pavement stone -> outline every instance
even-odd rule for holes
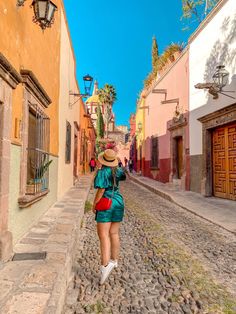
[[[134,174],[129,174],[130,179],[162,197],[201,217],[223,228],[232,233],[236,234],[236,218],[235,201],[220,198],[212,197],[205,197],[200,194],[189,191],[180,190],[177,186],[171,183],[164,183],[145,177]]]
[[[61,314],[64,303],[66,290],[71,277],[72,267],[74,255],[74,247],[79,241],[79,232],[84,213],[84,206],[91,186],[92,176],[88,175],[81,178],[83,182],[83,189],[77,185],[67,192],[63,199],[48,210],[20,241],[14,246],[14,253],[48,252],[45,260],[36,260],[12,261],[0,265],[0,314]]]
[[[186,211],[181,208],[128,180],[120,186],[126,205],[126,212],[125,219],[121,226],[121,256],[118,269],[114,269],[106,283],[102,286],[99,285],[100,272],[99,243],[96,233],[96,224],[94,220],[94,214],[90,211],[85,214],[83,226],[81,230],[81,240],[76,249],[73,268],[74,274],[68,289],[63,314],[72,313],[148,313],[167,314],[190,313],[201,314],[210,313],[213,308],[216,314],[221,313],[227,308],[226,299],[233,306],[236,293],[235,286],[235,273],[232,267],[235,262],[228,252],[233,252],[235,243],[235,235],[224,230]],[[216,257],[213,252],[220,248],[221,256]],[[210,257],[204,259],[204,250],[210,252]],[[90,201],[94,195],[93,190],[89,197]],[[226,270],[231,273],[225,278]]]

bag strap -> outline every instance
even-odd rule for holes
[[[112,196],[113,199],[114,193],[116,182],[116,171],[113,171],[113,168],[112,171],[113,183]]]

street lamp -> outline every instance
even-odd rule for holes
[[[90,96],[91,88],[93,80],[93,77],[92,77],[88,74],[83,77],[84,85],[85,95]]]
[[[92,77],[88,74],[83,77],[84,84],[85,94],[81,93],[75,93],[71,91],[70,90],[69,95],[76,96],[74,97],[79,97],[77,101],[76,101],[71,105],[73,105],[80,99],[84,97],[89,97],[91,94],[91,90],[93,79],[93,77]]]
[[[46,29],[47,27],[51,27],[54,21],[54,14],[57,9],[57,6],[50,0],[33,0],[32,4],[34,11],[34,16],[35,14],[33,21],[37,24],[39,24],[42,29]]]
[[[57,11],[57,6],[50,0],[33,0],[31,6],[32,8],[33,6],[34,14],[33,22],[40,25],[40,26],[43,30],[52,25],[54,21],[54,16],[56,9]],[[17,5],[18,7],[23,6],[26,0],[17,0]]]
[[[216,72],[215,72],[212,77],[215,84],[216,83],[220,90],[220,92],[223,88],[223,87],[227,85],[228,80],[229,72],[226,70],[224,65],[218,65],[217,68]]]

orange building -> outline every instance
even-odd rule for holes
[[[0,1],[0,122],[0,250],[0,260],[7,260],[11,254],[12,246],[28,229],[57,198],[57,179],[56,181],[58,150],[58,122],[60,50],[60,24],[61,0],[53,0],[58,8],[53,26],[42,31],[39,25],[32,22],[34,12],[30,1],[26,1],[24,6],[17,6],[17,0]]]
[[[81,99],[80,108],[81,106],[80,115],[80,127],[79,134],[80,138],[79,157],[80,164],[79,171],[80,174],[84,174],[88,172],[89,170],[89,162],[91,158],[91,157],[95,157],[95,150],[96,132],[93,124],[92,121],[91,115],[89,114],[85,105]]]

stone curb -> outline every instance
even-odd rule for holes
[[[61,314],[64,306],[67,287],[72,275],[72,266],[74,262],[75,254],[75,249],[79,240],[79,233],[84,213],[84,209],[91,185],[93,176],[83,176],[63,197],[62,199],[51,207],[19,242],[15,245],[14,249],[15,253],[21,253],[38,252],[47,251],[47,256],[45,260],[37,260],[11,261],[0,266],[0,313],[5,314],[30,314],[34,313],[47,314]]]
[[[175,204],[197,216],[213,224],[218,226],[223,229],[235,235],[236,233],[236,232],[233,231],[229,229],[206,217],[196,212],[190,208],[185,206],[178,200],[176,200],[174,196],[170,193],[162,191],[159,189],[155,187],[155,188],[143,182],[137,178],[132,175],[128,174],[129,178],[136,183],[146,188],[152,192],[169,201]]]

